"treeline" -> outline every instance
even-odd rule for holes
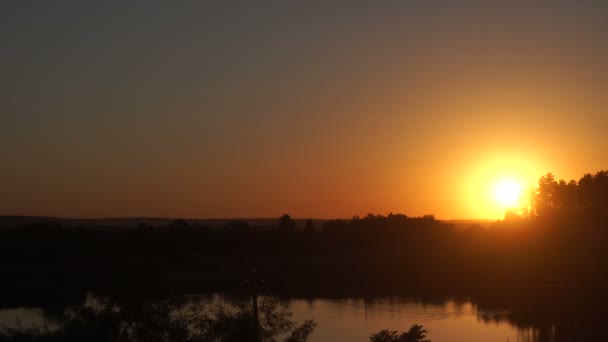
[[[186,220],[177,220],[165,227],[153,227],[144,225],[123,231],[96,229],[88,229],[84,226],[76,227],[64,227],[58,223],[35,223],[7,230],[0,237],[0,254],[9,259],[18,256],[30,258],[49,258],[87,254],[103,255],[109,257],[113,255],[169,255],[195,253],[264,253],[306,251],[327,252],[354,249],[381,249],[385,251],[387,246],[402,247],[409,246],[413,248],[421,243],[444,239],[452,232],[452,226],[436,220],[433,216],[411,217],[399,214],[384,216],[371,214],[363,218],[355,217],[351,220],[334,220],[325,222],[321,227],[316,227],[312,220],[308,220],[304,229],[296,229],[296,222],[288,215],[284,215],[277,220],[277,224],[275,228],[253,226],[244,221],[237,220],[229,222],[220,230],[210,227],[189,224]]]
[[[145,283],[144,290],[155,288],[174,291],[222,290],[240,285],[255,268],[271,290],[316,293],[361,293],[401,291],[406,288],[444,290],[465,294],[490,288],[516,290],[555,285],[580,288],[605,288],[608,283],[608,239],[606,201],[606,171],[584,177],[580,181],[565,183],[544,175],[535,193],[533,214],[524,219],[499,221],[488,227],[472,226],[462,231],[431,216],[411,217],[402,214],[372,215],[344,220],[327,221],[319,226],[311,219],[301,228],[288,214],[278,218],[274,227],[257,227],[242,221],[233,221],[218,229],[178,220],[164,227],[142,225],[121,231],[62,226],[56,222],[42,222],[6,230],[0,236],[0,265],[6,280],[1,285],[4,293],[23,293],[25,298],[33,298],[31,294],[42,289],[99,288],[116,288]],[[0,299],[10,301],[12,296]]]
[[[7,280],[0,284],[0,303],[8,304],[13,301],[61,298],[59,291],[70,297],[72,293],[94,289],[105,295],[115,295],[114,291],[136,291],[137,295],[152,292],[167,292],[221,291],[238,288],[254,268],[265,279],[269,290],[312,291],[343,291],[343,284],[348,283],[350,288],[362,288],[359,277],[366,273],[372,277],[400,275],[399,270],[389,270],[394,263],[390,260],[398,255],[405,267],[411,262],[410,275],[416,275],[415,268],[435,268],[428,263],[431,258],[418,258],[429,248],[438,248],[452,236],[452,227],[442,223],[431,216],[419,217],[370,215],[360,219],[329,221],[317,228],[311,219],[304,227],[296,228],[295,221],[284,214],[273,228],[252,226],[243,221],[231,221],[222,229],[191,224],[185,220],[178,220],[165,227],[141,226],[121,231],[82,227],[64,227],[57,223],[35,223],[4,231],[0,236],[0,265]],[[362,273],[352,273],[355,268]],[[322,276],[326,282],[317,281]]]
[[[608,210],[608,171],[599,171],[595,174],[586,174],[577,181],[575,180],[566,181],[562,179],[557,180],[551,172],[539,178],[538,185],[531,194],[531,199],[530,216],[553,216],[557,215],[561,216],[605,214]]]

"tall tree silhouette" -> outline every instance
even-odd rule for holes
[[[539,216],[563,215],[577,213],[581,214],[589,211],[602,212],[608,207],[608,171],[599,171],[594,175],[590,174],[586,174],[577,182],[574,180],[567,181],[563,180],[556,181],[554,175],[549,173],[541,177],[538,182],[538,186],[533,192],[532,201],[532,214]]]
[[[554,207],[554,199],[555,191],[557,187],[557,183],[553,174],[552,173],[548,173],[541,177],[538,182],[538,186],[535,197],[535,207],[537,215],[544,215],[551,211]]]
[[[296,222],[287,214],[283,214],[279,219],[279,223],[278,228],[280,232],[289,233],[290,233],[294,232],[296,227]]]

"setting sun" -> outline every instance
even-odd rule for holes
[[[522,193],[522,187],[521,183],[513,179],[505,179],[500,181],[495,184],[493,190],[494,200],[500,205],[504,208],[513,208],[518,206]]]
[[[494,151],[481,152],[476,155],[474,159],[467,161],[472,166],[461,174],[463,181],[461,190],[462,198],[468,199],[463,205],[463,211],[467,207],[471,208],[472,216],[490,219],[501,219],[505,217],[505,212],[513,210],[519,213],[528,203],[528,192],[536,183],[539,176],[543,174],[542,160],[522,149],[516,150],[503,149]]]

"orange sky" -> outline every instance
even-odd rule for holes
[[[0,59],[1,84],[0,153],[4,159],[0,171],[0,214],[84,217],[131,216],[198,217],[276,217],[286,212],[295,217],[333,218],[374,213],[434,214],[439,218],[502,218],[504,210],[489,198],[495,181],[515,177],[527,187],[548,171],[568,180],[608,167],[606,96],[608,85],[608,5],[598,2],[458,5],[453,2],[382,4],[307,2],[303,4],[192,4],[172,7],[152,0],[144,4],[10,4],[0,13],[0,38],[7,44]]]

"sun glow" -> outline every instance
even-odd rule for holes
[[[536,184],[544,169],[544,160],[534,155],[527,154],[526,151],[520,151],[512,152],[500,150],[496,151],[492,150],[484,154],[475,155],[475,160],[469,161],[469,167],[463,170],[462,197],[467,199],[466,203],[470,207],[474,217],[492,219],[503,219],[506,212],[514,212],[523,215],[529,206],[529,197],[530,189]]]
[[[506,209],[513,208],[517,208],[519,204],[522,194],[523,187],[520,182],[514,179],[503,179],[494,184],[493,191],[493,197],[497,204]]]

